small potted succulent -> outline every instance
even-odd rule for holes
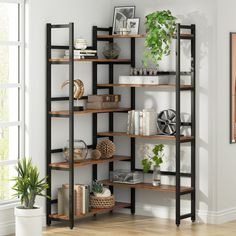
[[[28,159],[24,158],[19,160],[15,168],[16,168],[17,172],[17,176],[12,179],[15,181],[13,188],[16,192],[14,195],[20,199],[22,205],[15,207],[16,231],[16,236],[42,236],[42,218],[43,212],[41,207],[35,205],[35,200],[36,196],[42,196],[46,197],[45,192],[49,185],[46,182],[46,177],[41,179],[39,177],[39,172],[36,166],[33,166],[31,159],[27,160]]]
[[[150,58],[152,62],[158,66],[159,61],[161,61],[163,56],[165,55],[169,55],[171,50],[170,51],[170,46],[173,38],[176,32],[176,20],[177,18],[172,15],[171,11],[167,10],[161,10],[163,11],[158,11],[151,13],[150,14],[146,16],[146,23],[145,21],[146,30],[145,47],[146,49],[144,53],[143,63],[145,67],[147,67],[148,61]]]
[[[114,195],[112,195],[110,190],[106,187],[104,187],[102,183],[101,183],[96,180],[92,182],[92,193],[93,193],[90,197],[90,204],[92,208],[110,208],[114,206],[115,204],[115,200]]]
[[[144,173],[148,173],[151,169],[152,165],[153,167],[153,180],[152,182],[153,186],[159,186],[161,183],[161,179],[160,164],[163,163],[163,159],[164,153],[163,154],[164,146],[163,144],[158,144],[156,145],[155,145],[152,151],[153,155],[146,155],[142,161],[141,163],[143,167],[143,171]]]

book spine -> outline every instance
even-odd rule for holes
[[[85,185],[85,213],[88,213],[89,211],[89,202],[90,188],[88,185]]]
[[[128,115],[127,124],[127,134],[130,134],[131,132],[131,111],[128,111]]]
[[[58,213],[59,215],[63,215],[64,213],[64,208],[63,193],[63,188],[58,188]]]
[[[139,131],[140,119],[139,121],[140,116],[140,112],[138,111],[134,111],[134,133],[135,135],[139,135]]]
[[[139,134],[142,135],[143,135],[143,113],[144,112],[140,111],[139,116]]]
[[[132,110],[131,113],[130,126],[130,134],[134,134],[134,112],[136,111]]]
[[[86,214],[85,200],[85,186],[84,185],[80,186],[82,187],[82,214]]]

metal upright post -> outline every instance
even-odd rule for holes
[[[135,138],[131,138],[131,169],[132,171],[135,170]],[[135,67],[135,38],[131,38],[131,67]],[[135,214],[135,188],[131,188],[131,213],[134,214]],[[135,110],[135,89],[133,86],[131,89],[131,109],[134,110]]]
[[[180,68],[181,70],[180,63],[180,24],[177,24],[176,31],[176,79],[176,225],[179,226],[180,224],[180,186],[181,182],[180,171],[180,123],[181,125],[180,111]]]
[[[46,113],[46,154],[47,160],[46,171],[48,179],[47,180],[49,187],[47,190],[47,195],[51,197],[51,170],[49,166],[51,162],[51,115],[50,117],[49,113],[51,110],[51,63],[49,60],[51,57],[51,24],[47,24],[47,42],[46,63],[47,68],[46,83],[46,108],[47,106]],[[46,210],[47,214],[46,219],[48,227],[50,224],[51,226],[51,220],[49,216],[51,213],[51,200],[47,197],[46,204]]]
[[[69,220],[70,228],[73,229],[74,225],[74,24],[70,22],[69,27],[69,169],[70,167],[69,176]]]
[[[92,115],[92,129],[93,145],[93,149],[96,149],[97,141],[97,114],[95,113],[93,114]],[[92,62],[92,86],[93,94],[97,94],[97,64],[96,62]],[[93,37],[93,49],[96,50],[97,50],[97,26],[93,26],[93,33],[92,31]],[[93,164],[92,166],[93,174],[92,172],[93,180],[97,179],[97,164]]]
[[[195,154],[196,150],[195,151],[196,139],[196,116],[195,112],[196,106],[196,59],[196,34],[195,25],[191,25],[191,35],[193,35],[192,39],[191,40],[191,85],[193,86],[193,90],[191,92],[191,124],[192,122],[191,131],[191,136],[193,136],[193,139],[191,143],[191,188],[192,186],[193,190],[191,193],[191,219],[194,223],[196,217],[195,216],[196,212],[195,201],[195,196],[196,192],[195,187],[195,162],[196,162],[195,158]]]
[[[113,84],[114,82],[114,65],[115,64],[111,63],[109,65],[109,84]],[[109,132],[113,132],[114,130],[114,115],[113,113],[109,113]],[[109,165],[109,174],[112,170],[113,172],[114,166],[114,162],[110,162]],[[114,94],[114,89],[115,88],[111,87],[109,89],[109,94]],[[109,30],[109,35],[112,35],[112,27],[110,27]],[[113,193],[113,188],[114,190],[113,186],[111,186],[109,187],[111,192]],[[113,137],[109,137],[110,140],[113,141],[114,141],[114,139]],[[110,40],[109,42],[113,42],[115,40],[111,39]]]

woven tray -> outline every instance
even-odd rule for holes
[[[90,197],[90,206],[93,208],[110,208],[114,206],[115,204],[115,199],[114,195],[113,195],[109,197],[96,197],[92,195]]]

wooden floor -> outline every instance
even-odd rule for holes
[[[147,236],[189,236],[236,236],[236,221],[224,224],[218,225],[211,225],[196,223],[193,224],[189,221],[182,221],[181,225],[178,229],[173,221],[171,220],[160,219],[141,216],[132,216],[130,215],[113,213],[112,215],[108,214],[107,215],[97,216],[97,218],[91,218],[80,220],[79,224],[72,230],[65,226],[61,224],[54,226],[48,227],[44,232],[44,236],[60,236],[64,235],[71,236],[132,236]]]

